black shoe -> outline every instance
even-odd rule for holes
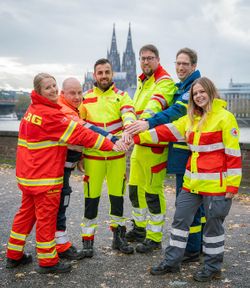
[[[207,282],[212,280],[213,279],[217,279],[217,280],[222,278],[222,274],[220,270],[216,271],[210,271],[204,268],[203,269],[199,271],[193,275],[194,280],[195,280],[199,282]]]
[[[67,249],[66,251],[58,253],[59,258],[64,259],[75,260],[79,260],[84,258],[85,256],[84,252],[81,250],[77,250],[75,246],[72,245],[72,246]]]
[[[130,242],[143,242],[145,240],[146,234],[146,229],[142,227],[139,227],[135,225],[134,221],[132,221],[133,223],[133,228],[125,234],[126,240]]]
[[[72,267],[70,263],[66,263],[58,262],[56,265],[52,266],[38,266],[36,269],[37,272],[41,274],[58,273],[65,273],[70,272]]]
[[[83,239],[83,250],[82,250],[85,257],[89,258],[93,257],[94,251],[94,246],[93,248],[94,242],[94,240],[87,240]]]
[[[156,242],[150,239],[148,239],[146,238],[142,243],[138,244],[137,244],[136,248],[136,252],[141,253],[146,253],[154,251],[152,250],[157,250],[162,248],[161,243],[162,242]]]
[[[7,258],[6,267],[6,268],[10,269],[8,268],[14,268],[20,265],[25,265],[31,263],[33,261],[32,256],[32,255],[24,253],[22,257],[18,260],[10,259],[12,258]]]
[[[150,274],[155,275],[163,275],[167,273],[176,273],[180,271],[180,268],[178,267],[172,267],[167,265],[165,260],[163,261],[157,266],[151,267],[150,272]]]
[[[198,262],[199,262],[200,258],[200,252],[189,252],[185,251],[184,258],[183,256],[182,263]]]
[[[128,244],[126,239],[125,237],[126,231],[126,227],[124,226],[119,226],[115,228],[112,228],[113,234],[112,249],[116,249],[125,254],[130,254],[134,253],[134,248],[130,245]]]

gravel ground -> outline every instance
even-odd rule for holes
[[[183,266],[181,272],[176,274],[160,276],[151,276],[148,271],[151,266],[160,262],[162,258],[163,250],[146,255],[137,254],[125,255],[111,249],[112,234],[109,229],[109,220],[108,216],[109,204],[105,187],[99,209],[99,226],[95,241],[95,253],[94,258],[73,262],[72,273],[57,275],[40,275],[35,272],[36,259],[32,264],[11,270],[5,269],[5,251],[13,217],[19,206],[21,197],[16,185],[15,170],[1,165],[0,170],[0,241],[0,287],[68,287],[99,287],[103,288],[116,287],[172,287],[218,287],[231,288],[250,287],[250,199],[249,195],[239,195],[234,201],[230,214],[225,221],[226,235],[226,247],[223,270],[223,280],[215,280],[210,283],[198,283],[192,280],[192,274],[199,268],[200,263]],[[83,205],[82,182],[80,175],[74,174],[71,180],[71,184],[74,191],[71,198],[71,202],[67,212],[68,218],[68,233],[76,246],[81,247],[80,226]],[[166,186],[167,207],[166,224],[164,230],[163,248],[167,245],[170,227],[174,211],[174,204],[175,196],[173,186],[173,179],[169,180]],[[26,251],[31,252],[35,260],[35,238],[34,230],[27,240]],[[129,218],[130,204],[126,195],[125,204],[125,216]],[[126,223],[130,226],[130,220]]]

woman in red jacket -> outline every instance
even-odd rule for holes
[[[17,150],[16,169],[16,173],[18,185],[22,192],[22,203],[20,208],[15,216],[8,244],[6,268],[13,268],[21,264],[27,264],[32,262],[32,256],[23,252],[26,240],[36,222],[36,247],[39,266],[36,270],[40,273],[62,273],[71,271],[71,265],[67,263],[63,263],[59,262],[55,241],[56,221],[60,198],[60,193],[63,183],[64,164],[66,159],[67,143],[74,145],[78,145],[107,151],[119,149],[113,143],[104,137],[92,131],[69,119],[60,111],[61,107],[57,104],[58,94],[58,90],[56,81],[54,77],[45,73],[40,73],[34,77],[34,89],[31,94],[31,104],[27,110],[24,117],[21,122],[19,132]]]

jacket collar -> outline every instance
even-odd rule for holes
[[[190,87],[193,82],[197,79],[201,77],[200,71],[198,70],[196,70],[191,74],[182,82],[176,83],[176,87],[177,86],[179,90],[185,90],[185,89]]]
[[[170,77],[170,76],[166,70],[159,64],[157,68],[154,72],[152,76],[151,75],[150,79],[153,75],[155,80],[156,81],[163,76],[166,75],[169,77]],[[146,80],[147,78],[147,76],[143,73],[139,75],[139,78],[142,82]]]
[[[61,109],[61,106],[56,103],[55,103],[51,101],[45,97],[39,94],[35,91],[34,90],[31,92],[31,96],[32,104],[41,104],[55,108],[60,109]]]

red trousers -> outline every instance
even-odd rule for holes
[[[36,245],[38,261],[40,266],[52,266],[57,264],[59,259],[56,250],[55,236],[57,215],[60,201],[60,189],[56,189],[37,194],[32,192],[22,191],[22,201],[21,206],[14,218],[13,224],[8,244],[7,253],[7,257],[13,259],[17,260],[22,257],[26,239],[36,222]]]

